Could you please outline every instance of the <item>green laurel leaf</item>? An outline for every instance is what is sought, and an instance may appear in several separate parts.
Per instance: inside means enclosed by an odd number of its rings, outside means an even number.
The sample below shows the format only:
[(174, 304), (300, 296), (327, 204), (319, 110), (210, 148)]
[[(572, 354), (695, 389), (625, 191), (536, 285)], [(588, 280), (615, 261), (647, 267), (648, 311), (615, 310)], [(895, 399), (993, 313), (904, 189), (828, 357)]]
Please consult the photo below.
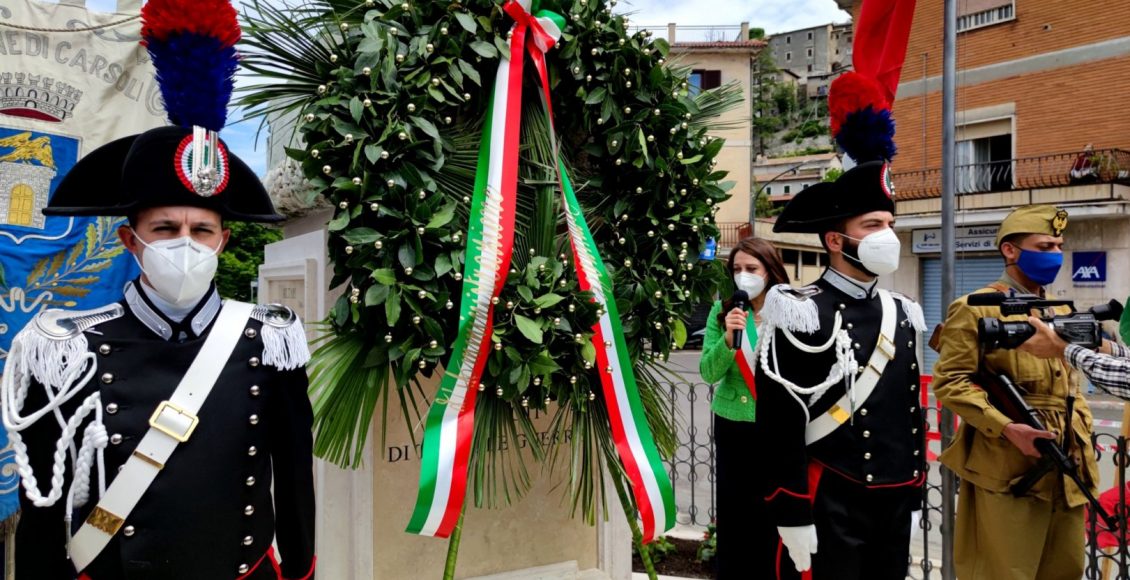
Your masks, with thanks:
[(520, 332), (528, 339), (536, 344), (541, 344), (543, 340), (543, 333), (539, 324), (533, 320), (521, 315), (516, 314), (514, 318)]
[(456, 12), (454, 15), (461, 27), (469, 33), (474, 34), (477, 32), (478, 27), (474, 19), (470, 14), (463, 12)]

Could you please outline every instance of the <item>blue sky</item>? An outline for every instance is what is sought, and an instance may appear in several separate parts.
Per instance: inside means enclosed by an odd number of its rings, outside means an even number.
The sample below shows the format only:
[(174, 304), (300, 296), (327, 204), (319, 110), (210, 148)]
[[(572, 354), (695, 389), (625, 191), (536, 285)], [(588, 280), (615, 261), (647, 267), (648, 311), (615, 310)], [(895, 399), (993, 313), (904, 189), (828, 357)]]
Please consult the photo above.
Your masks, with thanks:
[[(259, 130), (260, 120), (258, 119), (240, 121), (238, 112), (234, 110), (225, 129), (221, 133), (221, 137), (233, 152), (244, 161), (262, 178), (267, 173), (266, 160), (266, 138), (269, 130), (264, 126), (261, 132)], [(256, 132), (260, 133), (258, 141), (255, 140)]]
[[(706, 25), (735, 26), (744, 21), (755, 27), (763, 28), (770, 34), (832, 22), (841, 22), (849, 19), (849, 15), (838, 8), (834, 0), (710, 0), (710, 10), (703, 10), (703, 0), (621, 0), (616, 7), (617, 12), (632, 14), (632, 24), (660, 28), (671, 22), (683, 25)], [(266, 174), (266, 128), (256, 141), (255, 135), (259, 127), (259, 119), (241, 122), (239, 112), (233, 111), (227, 126), (221, 135), (230, 148), (260, 176)], [(112, 11), (117, 0), (87, 0), (88, 8), (98, 11)], [(240, 4), (244, 0), (234, 0)]]

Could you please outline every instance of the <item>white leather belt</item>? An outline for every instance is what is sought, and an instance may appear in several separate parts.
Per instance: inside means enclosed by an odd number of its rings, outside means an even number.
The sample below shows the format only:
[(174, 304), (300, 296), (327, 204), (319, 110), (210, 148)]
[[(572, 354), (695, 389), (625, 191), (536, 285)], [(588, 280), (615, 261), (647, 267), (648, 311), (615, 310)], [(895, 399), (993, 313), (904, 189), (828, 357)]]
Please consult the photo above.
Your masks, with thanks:
[(69, 543), (70, 556), (77, 571), (83, 571), (109, 543), (163, 468), (179, 444), (189, 439), (199, 422), (198, 413), (239, 340), (254, 306), (244, 302), (226, 301), (204, 344), (170, 398), (157, 406), (149, 421), (150, 427), (96, 506)]
[[(887, 363), (895, 357), (897, 348), (893, 339), (897, 316), (897, 309), (894, 298), (887, 290), (878, 289), (883, 312), (878, 340), (863, 372), (855, 381), (854, 386), (858, 404), (863, 404), (872, 393), (881, 377)], [(850, 419), (854, 410), (849, 396), (846, 392), (829, 410), (810, 422), (806, 428), (806, 444), (811, 445), (828, 435)]]

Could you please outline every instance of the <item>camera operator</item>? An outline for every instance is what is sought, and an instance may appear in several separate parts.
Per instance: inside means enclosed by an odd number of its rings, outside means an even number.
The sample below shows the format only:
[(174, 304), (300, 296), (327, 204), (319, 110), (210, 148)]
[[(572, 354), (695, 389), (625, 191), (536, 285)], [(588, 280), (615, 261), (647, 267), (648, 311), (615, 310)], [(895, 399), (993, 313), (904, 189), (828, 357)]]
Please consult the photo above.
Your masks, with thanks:
[(1055, 332), (1052, 327), (1035, 317), (1030, 317), (1029, 322), (1036, 330), (1035, 334), (1017, 348), (1038, 357), (1063, 359), (1070, 366), (1082, 372), (1095, 385), (1118, 397), (1130, 400), (1130, 348), (1112, 342), (1104, 339), (1101, 346), (1095, 351), (1076, 344), (1068, 343)]
[[(1014, 349), (983, 349), (978, 339), (978, 320), (1001, 317), (1000, 306), (971, 306), (967, 295), (951, 303), (940, 339), (940, 356), (933, 369), (937, 400), (963, 418), (959, 433), (939, 459), (961, 478), (955, 537), (955, 563), (958, 578), (971, 580), (1080, 578), (1084, 570), (1084, 493), (1060, 471), (1041, 477), (1022, 498), (1010, 493), (1011, 485), (1033, 471), (1041, 456), (1034, 443), (1039, 439), (1056, 439), (1062, 433), (1085, 486), (1093, 492), (1099, 476), (1091, 443), (1090, 412), (1068, 368), (1060, 361), (1040, 358)], [(1044, 287), (1055, 279), (1062, 263), (1063, 233), (1067, 226), (1067, 212), (1048, 205), (1022, 207), (1009, 214), (998, 231), (997, 246), (1006, 262), (1002, 278), (980, 291), (1044, 295)], [(1047, 431), (1014, 421), (989, 401), (985, 378), (1006, 375), (1022, 389), (1024, 401), (1035, 410)], [(1072, 395), (1079, 397), (1069, 419), (1067, 401)], [(1009, 321), (1024, 322), (1026, 315), (1008, 316)], [(1067, 307), (1056, 307), (1056, 314), (1067, 314)]]

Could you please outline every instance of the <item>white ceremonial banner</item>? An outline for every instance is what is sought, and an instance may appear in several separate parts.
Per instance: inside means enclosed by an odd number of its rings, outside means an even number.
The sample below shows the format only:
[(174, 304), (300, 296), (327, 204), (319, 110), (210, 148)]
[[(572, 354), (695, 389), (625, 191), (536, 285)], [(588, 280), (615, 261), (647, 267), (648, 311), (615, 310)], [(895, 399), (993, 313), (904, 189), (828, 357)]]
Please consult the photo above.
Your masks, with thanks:
[[(140, 0), (121, 0), (115, 13), (90, 12), (80, 0), (45, 2), (33, 0), (0, 0), (0, 371), (11, 339), (37, 311), (47, 307), (83, 309), (119, 300), (124, 282), (136, 274), (136, 267), (116, 239), (116, 218), (45, 217), (41, 212), (58, 183), (79, 158), (104, 143), (163, 125), (165, 116), (147, 52), (140, 44)], [(107, 195), (98, 183), (90, 183), (90, 196)]]
[[(115, 235), (120, 218), (88, 217), (45, 217), (41, 212), (58, 184), (79, 158), (102, 144), (165, 124), (165, 116), (147, 52), (140, 44), (140, 0), (120, 0), (115, 13), (89, 12), (82, 0), (47, 2), (32, 0), (0, 0), (0, 373), (12, 339), (35, 314), (46, 308), (88, 309), (120, 300), (124, 283), (137, 274), (137, 267)], [(5, 432), (0, 432), (0, 521), (10, 517), (16, 509), (18, 484)], [(102, 183), (88, 183), (90, 197), (108, 195)]]

